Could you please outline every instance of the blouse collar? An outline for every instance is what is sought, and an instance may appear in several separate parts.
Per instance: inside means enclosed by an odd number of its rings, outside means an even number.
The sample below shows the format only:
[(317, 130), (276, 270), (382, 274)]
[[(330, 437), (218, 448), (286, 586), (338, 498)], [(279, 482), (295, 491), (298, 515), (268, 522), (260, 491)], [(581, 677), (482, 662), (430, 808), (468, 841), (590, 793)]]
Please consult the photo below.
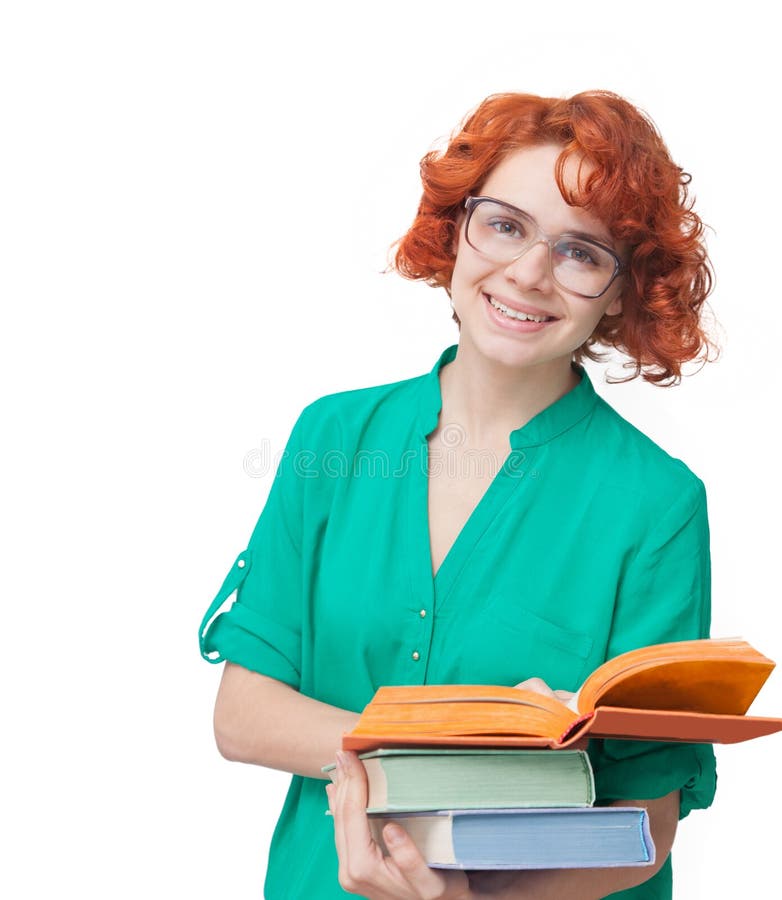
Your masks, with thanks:
[[(577, 385), (562, 397), (536, 415), (523, 426), (510, 432), (510, 445), (512, 449), (528, 448), (548, 442), (571, 428), (590, 413), (599, 399), (584, 368), (573, 363), (573, 368), (580, 380)], [(430, 372), (423, 377), (420, 393), (418, 424), (419, 436), (423, 439), (437, 427), (439, 415), (442, 407), (442, 399), (439, 376), (440, 369), (455, 359), (457, 354), (458, 343), (445, 349)]]

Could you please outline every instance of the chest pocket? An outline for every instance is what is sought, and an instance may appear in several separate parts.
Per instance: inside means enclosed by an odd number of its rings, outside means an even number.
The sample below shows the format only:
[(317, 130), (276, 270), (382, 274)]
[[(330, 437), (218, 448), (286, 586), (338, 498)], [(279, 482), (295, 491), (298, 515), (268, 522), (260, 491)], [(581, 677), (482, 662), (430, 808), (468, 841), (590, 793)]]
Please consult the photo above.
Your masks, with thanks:
[(588, 673), (584, 671), (594, 642), (591, 636), (559, 626), (518, 605), (499, 610), (496, 603), (487, 608), (477, 609), (467, 622), (461, 618), (460, 628), (453, 616), (442, 622), (438, 637), (443, 639), (447, 671), (429, 681), (512, 685), (531, 677), (540, 677), (553, 689), (576, 690)]

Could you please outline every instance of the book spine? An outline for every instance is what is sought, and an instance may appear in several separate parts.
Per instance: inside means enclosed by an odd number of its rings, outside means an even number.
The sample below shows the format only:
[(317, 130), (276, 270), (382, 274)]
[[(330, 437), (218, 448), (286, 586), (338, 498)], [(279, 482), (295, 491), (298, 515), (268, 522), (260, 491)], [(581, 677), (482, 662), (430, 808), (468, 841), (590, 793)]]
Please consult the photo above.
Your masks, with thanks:
[(570, 724), (557, 740), (556, 744), (560, 746), (570, 743), (582, 736), (582, 732), (588, 730), (585, 725), (594, 718), (594, 711), (581, 716)]

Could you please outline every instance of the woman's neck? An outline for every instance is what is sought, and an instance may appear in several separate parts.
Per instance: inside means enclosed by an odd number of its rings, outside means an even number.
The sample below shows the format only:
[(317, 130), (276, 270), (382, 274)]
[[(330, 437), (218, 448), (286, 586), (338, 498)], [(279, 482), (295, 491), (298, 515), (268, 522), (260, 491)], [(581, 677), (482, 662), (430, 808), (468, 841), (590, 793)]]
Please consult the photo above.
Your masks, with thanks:
[(465, 431), (470, 446), (495, 446), (507, 443), (510, 432), (522, 427), (536, 415), (562, 397), (578, 384), (578, 377), (567, 360), (555, 360), (550, 363), (527, 367), (513, 367), (488, 358), (460, 343), (456, 358), (441, 369), (439, 375), (442, 400), (440, 424), (459, 424)]

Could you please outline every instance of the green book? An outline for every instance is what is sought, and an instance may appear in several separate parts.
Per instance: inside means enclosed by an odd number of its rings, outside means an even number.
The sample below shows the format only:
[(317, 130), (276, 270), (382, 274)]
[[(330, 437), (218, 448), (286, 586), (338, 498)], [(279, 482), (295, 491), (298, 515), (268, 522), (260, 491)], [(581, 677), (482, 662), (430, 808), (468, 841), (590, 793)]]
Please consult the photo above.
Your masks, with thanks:
[(361, 755), (369, 780), (368, 812), (421, 811), (443, 809), (488, 809), (546, 807), (588, 807), (594, 803), (595, 796), (593, 772), (586, 751), (459, 749), (380, 749)]

